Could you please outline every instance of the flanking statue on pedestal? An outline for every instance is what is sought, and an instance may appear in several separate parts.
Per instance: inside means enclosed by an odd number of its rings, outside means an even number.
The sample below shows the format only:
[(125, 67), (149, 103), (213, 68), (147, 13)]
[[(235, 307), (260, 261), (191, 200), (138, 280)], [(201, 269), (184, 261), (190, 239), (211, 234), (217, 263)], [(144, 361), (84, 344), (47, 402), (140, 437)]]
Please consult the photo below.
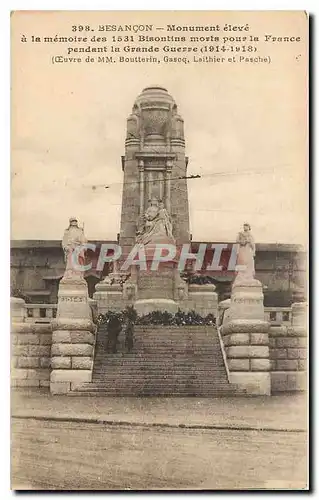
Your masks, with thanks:
[(262, 284), (255, 277), (254, 259), (255, 255), (255, 244), (249, 224), (245, 223), (242, 231), (238, 233), (236, 242), (238, 246), (237, 257), (237, 274), (232, 286), (232, 292), (229, 306), (224, 312), (222, 325), (220, 329), (224, 344), (231, 382), (245, 389), (248, 394), (270, 394), (270, 369), (268, 332), (270, 325), (265, 319)]
[(250, 224), (246, 223), (243, 226), (243, 231), (240, 231), (237, 236), (236, 242), (238, 246), (237, 261), (237, 265), (243, 267), (238, 272), (236, 279), (237, 281), (252, 280), (255, 278), (255, 266), (254, 262), (255, 254), (255, 244), (254, 239), (251, 232), (251, 228)]
[(85, 262), (85, 250), (82, 246), (87, 242), (83, 229), (78, 226), (78, 220), (72, 216), (69, 221), (69, 227), (65, 230), (62, 242), (66, 266), (64, 275), (59, 285), (57, 314), (52, 323), (52, 331), (51, 365), (52, 369), (50, 377), (50, 389), (53, 394), (61, 394), (70, 392), (82, 384), (91, 381), (93, 362), (93, 350), (96, 329), (94, 325), (87, 284), (84, 278), (83, 266)]
[(79, 266), (83, 266), (85, 263), (85, 254), (84, 249), (79, 248), (86, 243), (88, 242), (84, 234), (84, 229), (79, 227), (77, 219), (74, 217), (70, 217), (69, 222), (69, 227), (65, 230), (64, 235), (62, 241), (62, 247), (64, 252), (64, 256), (66, 267), (64, 275), (62, 280), (69, 279), (77, 279), (75, 278), (83, 279), (84, 274), (82, 270), (77, 268)]

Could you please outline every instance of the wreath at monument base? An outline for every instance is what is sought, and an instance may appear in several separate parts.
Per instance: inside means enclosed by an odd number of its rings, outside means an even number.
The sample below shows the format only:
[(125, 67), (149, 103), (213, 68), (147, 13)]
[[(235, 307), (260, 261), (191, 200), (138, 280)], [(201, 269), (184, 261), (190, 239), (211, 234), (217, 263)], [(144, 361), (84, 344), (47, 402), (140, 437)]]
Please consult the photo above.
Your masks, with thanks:
[(149, 325), (175, 326), (196, 325), (216, 325), (216, 318), (212, 313), (204, 317), (194, 311), (185, 312), (178, 310), (175, 314), (164, 311), (154, 311), (146, 315), (139, 316), (133, 307), (129, 307), (124, 310), (119, 312), (109, 311), (103, 315), (99, 315), (98, 320), (98, 325), (104, 324), (108, 323), (111, 318), (117, 318), (122, 324)]
[(181, 274), (182, 279), (188, 283), (189, 284), (203, 285), (208, 284), (215, 284), (215, 282), (214, 278), (208, 275), (204, 275), (196, 274), (188, 272), (185, 272)]

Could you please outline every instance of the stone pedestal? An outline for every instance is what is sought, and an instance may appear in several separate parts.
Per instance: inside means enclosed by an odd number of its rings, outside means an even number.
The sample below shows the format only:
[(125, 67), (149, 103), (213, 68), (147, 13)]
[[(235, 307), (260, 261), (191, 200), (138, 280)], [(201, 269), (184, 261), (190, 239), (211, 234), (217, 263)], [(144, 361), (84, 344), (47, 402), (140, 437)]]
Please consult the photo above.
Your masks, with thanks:
[(135, 302), (134, 306), (139, 316), (146, 315), (154, 311), (169, 312), (167, 313), (175, 314), (178, 310), (178, 304), (174, 300), (170, 299), (159, 298), (157, 299), (140, 299)]
[(96, 290), (94, 294), (94, 300), (96, 301), (97, 305), (98, 314), (105, 314), (108, 310), (116, 311), (120, 311), (126, 307), (126, 301), (123, 296), (123, 286), (121, 283), (122, 275), (117, 273), (113, 273), (108, 276), (101, 282), (96, 285)]
[(298, 326), (302, 327), (307, 328), (307, 304), (304, 302), (301, 302), (297, 303), (293, 303), (292, 306), (292, 325), (294, 326)]
[(170, 260), (166, 262), (161, 262), (154, 257), (156, 249), (156, 244), (149, 244), (145, 246), (146, 266), (145, 270), (141, 269), (133, 270), (132, 276), (132, 280), (136, 285), (136, 300), (133, 305), (139, 315), (143, 315), (148, 314), (154, 311), (166, 311), (173, 314), (177, 312), (178, 306), (174, 296), (175, 286), (175, 279), (177, 264), (176, 260)]
[(92, 319), (92, 314), (89, 301), (87, 285), (84, 279), (63, 278), (59, 287), (57, 317), (52, 323), (52, 331), (51, 363), (50, 390), (52, 394), (63, 394), (68, 393), (83, 383), (91, 381), (93, 364), (93, 359), (95, 339), (95, 326)]
[(230, 382), (235, 384), (245, 389), (248, 394), (255, 395), (270, 395), (271, 390), (270, 377), (269, 342), (268, 334), (270, 325), (264, 319), (263, 295), (261, 282), (255, 280), (235, 282), (233, 286), (230, 306), (220, 329), (225, 349), (230, 376)]
[(213, 314), (217, 318), (218, 295), (215, 291), (216, 287), (212, 284), (196, 285), (198, 284), (190, 284), (188, 287), (188, 296), (186, 301), (180, 303), (182, 309), (190, 311), (193, 310), (197, 313), (204, 317), (205, 317), (209, 314)]
[(11, 297), (10, 299), (11, 319), (12, 322), (24, 322), (26, 313), (25, 306), (25, 302), (22, 298)]

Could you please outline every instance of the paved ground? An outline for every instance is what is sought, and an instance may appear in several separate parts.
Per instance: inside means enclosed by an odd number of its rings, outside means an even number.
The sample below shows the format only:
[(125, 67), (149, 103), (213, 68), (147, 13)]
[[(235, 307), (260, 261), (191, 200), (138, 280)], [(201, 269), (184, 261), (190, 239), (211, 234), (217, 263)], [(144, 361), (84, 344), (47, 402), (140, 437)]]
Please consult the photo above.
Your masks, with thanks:
[[(301, 396), (288, 396), (277, 398), (228, 398), (222, 399), (170, 398), (111, 398), (53, 397), (37, 393), (28, 396), (14, 392), (12, 399), (12, 454), (12, 487), (19, 489), (43, 489), (68, 490), (91, 489), (104, 490), (231, 489), (250, 488), (257, 489), (282, 488), (297, 489), (306, 488), (307, 450), (307, 441), (305, 413), (305, 399)], [(78, 421), (79, 417), (83, 417), (86, 421)]]
[(187, 398), (114, 398), (75, 396), (51, 396), (48, 392), (30, 391), (14, 391), (11, 398), (12, 416), (28, 416), (71, 420), (76, 419), (134, 423), (138, 424), (195, 425), (214, 427), (227, 427), (261, 429), (296, 430), (306, 429), (306, 400), (304, 395), (293, 395), (264, 397), (204, 398), (191, 397)]

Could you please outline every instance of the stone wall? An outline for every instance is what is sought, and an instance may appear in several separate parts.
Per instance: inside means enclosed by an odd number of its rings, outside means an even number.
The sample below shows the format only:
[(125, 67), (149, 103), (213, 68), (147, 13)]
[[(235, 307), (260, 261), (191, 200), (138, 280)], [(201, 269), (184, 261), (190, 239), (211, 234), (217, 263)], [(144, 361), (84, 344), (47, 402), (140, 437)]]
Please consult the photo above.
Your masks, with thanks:
[(292, 305), (292, 321), (290, 325), (271, 326), (268, 333), (258, 332), (259, 325), (242, 325), (242, 333), (238, 327), (232, 332), (232, 325), (222, 326), (223, 312), (229, 308), (230, 300), (219, 303), (219, 323), (227, 360), (227, 366), (230, 373), (237, 372), (236, 377), (246, 379), (249, 383), (249, 378), (254, 379), (254, 372), (270, 372), (271, 393), (299, 391), (306, 391), (307, 379), (307, 340), (306, 307), (305, 303), (297, 303)]
[(305, 304), (293, 304), (292, 309), (292, 326), (283, 326), (272, 327), (269, 334), (269, 354), (271, 366), (271, 381), (272, 393), (280, 392), (301, 391), (306, 390), (307, 380), (306, 371), (307, 373), (307, 331), (305, 319)]
[(43, 324), (29, 323), (25, 323), (25, 302), (21, 299), (12, 298), (11, 303), (12, 326), (11, 333), (11, 383), (13, 387), (49, 387), (50, 383), (51, 344), (52, 340), (52, 331), (50, 323)]

